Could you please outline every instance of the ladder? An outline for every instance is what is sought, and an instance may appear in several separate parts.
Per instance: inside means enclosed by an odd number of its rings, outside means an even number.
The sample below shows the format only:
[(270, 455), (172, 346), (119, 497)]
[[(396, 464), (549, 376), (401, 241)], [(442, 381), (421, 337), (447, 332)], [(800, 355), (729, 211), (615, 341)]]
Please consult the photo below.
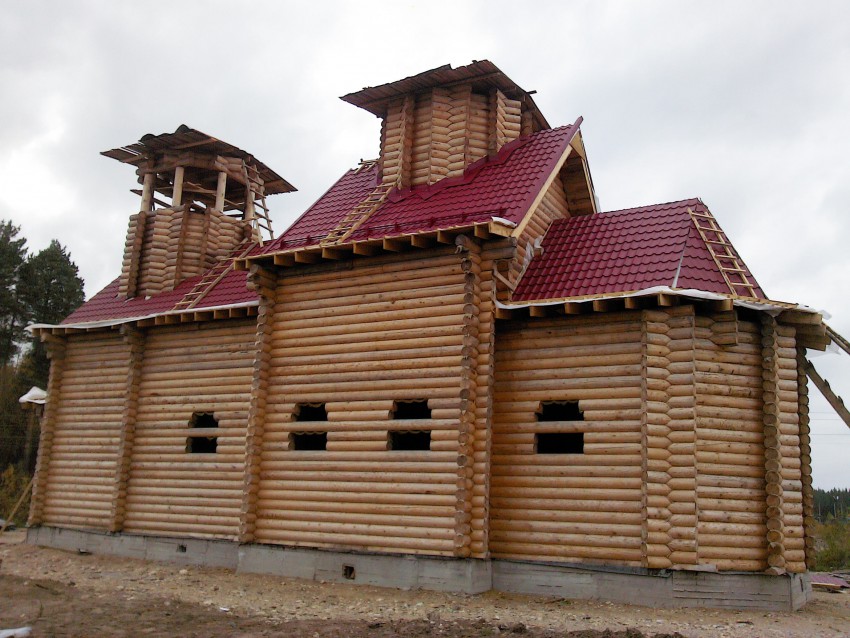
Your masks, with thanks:
[(737, 253), (732, 246), (723, 230), (719, 226), (710, 212), (698, 213), (689, 207), (690, 215), (694, 223), (733, 295), (741, 297), (756, 298), (755, 289), (756, 285), (752, 277), (743, 266)]
[(269, 216), (269, 210), (266, 201), (265, 191), (262, 179), (256, 166), (248, 163), (243, 160), (243, 175), (246, 181), (246, 195), (248, 190), (253, 191), (254, 195), (253, 205), (254, 211), (254, 216), (252, 223), (257, 232), (260, 245), (263, 242), (261, 229), (265, 229), (269, 236), (270, 240), (274, 238), (271, 220)]
[(187, 294), (173, 307), (171, 311), (182, 311), (192, 309), (234, 268), (235, 260), (244, 258), (255, 247), (255, 242), (251, 239), (244, 239), (230, 256), (221, 258), (213, 267), (209, 269)]
[(372, 192), (343, 217), (336, 227), (327, 234), (320, 242), (319, 246), (329, 246), (343, 242), (385, 202), (389, 194), (397, 183), (381, 183)]

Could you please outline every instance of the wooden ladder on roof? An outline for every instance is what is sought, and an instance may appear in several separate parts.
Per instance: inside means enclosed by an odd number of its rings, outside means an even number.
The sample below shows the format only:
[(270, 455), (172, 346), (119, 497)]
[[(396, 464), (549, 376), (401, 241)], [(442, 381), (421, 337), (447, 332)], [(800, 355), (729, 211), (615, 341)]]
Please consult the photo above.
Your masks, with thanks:
[(702, 239), (708, 248), (714, 260), (734, 296), (756, 298), (755, 290), (756, 284), (741, 262), (740, 258), (716, 220), (710, 212), (698, 213), (689, 207), (689, 212), (693, 222), (699, 232)]
[[(252, 202), (253, 210), (253, 216), (252, 223), (258, 232), (258, 240), (262, 246), (263, 241), (261, 229), (265, 229), (268, 233), (270, 240), (274, 238), (271, 219), (269, 215), (269, 209), (266, 202), (265, 188), (261, 186), (262, 182), (258, 169), (253, 164), (249, 164), (243, 160), (243, 175), (246, 181), (246, 188), (253, 193), (253, 198)], [(259, 186), (258, 190), (253, 190), (252, 185)]]
[(239, 251), (238, 255), (231, 254), (227, 257), (220, 258), (214, 266), (210, 268), (188, 293), (173, 307), (171, 311), (183, 311), (192, 309), (228, 274), (232, 271), (235, 265), (235, 260), (244, 258), (253, 248), (255, 244), (252, 239), (244, 239), (234, 251)]
[[(319, 246), (329, 246), (343, 242), (386, 201), (390, 192), (396, 187), (397, 183), (380, 183), (372, 192), (343, 217), (336, 227), (332, 230), (319, 242)], [(356, 172), (371, 168), (375, 163), (375, 161), (362, 162)]]

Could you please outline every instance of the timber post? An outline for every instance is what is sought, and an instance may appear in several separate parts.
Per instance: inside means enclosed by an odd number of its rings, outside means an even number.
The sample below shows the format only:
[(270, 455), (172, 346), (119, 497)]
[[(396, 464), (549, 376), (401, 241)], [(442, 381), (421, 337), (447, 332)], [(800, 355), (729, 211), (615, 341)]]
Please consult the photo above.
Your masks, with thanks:
[(124, 341), (129, 348), (128, 365), (122, 417), (118, 445), (109, 528), (110, 533), (120, 532), (123, 528), (126, 511), (126, 501), (135, 432), (145, 338), (145, 333), (129, 324), (124, 324), (120, 330)]
[(249, 271), (248, 285), (260, 296), (255, 335), (255, 355), (252, 374), (251, 395), (245, 443), (245, 454), (242, 499), (240, 514), (238, 536), (241, 543), (253, 542), (257, 516), (257, 505), (260, 482), (260, 466), (266, 415), (266, 408), (271, 357), (271, 339), (273, 335), (273, 317), (276, 281), (274, 274), (258, 265), (253, 265)]
[(669, 441), (668, 476), (670, 520), (670, 557), (674, 567), (692, 567), (698, 564), (698, 539), (697, 534), (699, 515), (696, 495), (697, 491), (696, 450), (697, 442), (696, 419), (695, 350), (695, 306), (688, 305), (668, 310), (670, 317), (668, 324), (668, 369)]
[(814, 495), (812, 483), (811, 449), (810, 428), (809, 403), (806, 367), (806, 347), (797, 346), (797, 376), (798, 410), (800, 441), (800, 449), (804, 527), (805, 558), (806, 564), (810, 570), (815, 568), (814, 509)]
[(67, 342), (65, 338), (46, 332), (41, 334), (41, 339), (47, 348), (47, 354), (51, 361), (47, 391), (47, 396), (39, 443), (28, 524), (30, 526), (36, 526), (42, 524), (48, 476), (49, 463), (56, 426), (56, 421), (60, 400), (60, 394), (64, 369)]
[(478, 393), (479, 316), (479, 295), (481, 267), (480, 247), (467, 236), (461, 235), (456, 238), (457, 249), (461, 256), (461, 267), (464, 279), (463, 316), (463, 339), (461, 369), (460, 412), (458, 442), (455, 525), (455, 556), (468, 557), (472, 554), (473, 497), (475, 489), (474, 448), (477, 425), (476, 412)]
[(666, 312), (645, 310), (642, 314), (643, 375), (642, 384), (643, 421), (642, 425), (643, 451), (643, 489), (642, 502), (643, 516), (642, 539), (642, 558), (644, 566), (653, 569), (666, 569), (673, 565), (670, 554), (671, 507), (669, 479), (671, 466), (669, 446), (670, 442), (669, 369), (670, 339), (668, 335), (670, 315)]
[(782, 459), (780, 443), (780, 410), (778, 397), (779, 365), (778, 358), (777, 323), (775, 318), (765, 313), (761, 316), (763, 391), (763, 428), (765, 459), (766, 522), (767, 528), (767, 552), (768, 571), (777, 574), (784, 573), (785, 569), (784, 502), (783, 498)]

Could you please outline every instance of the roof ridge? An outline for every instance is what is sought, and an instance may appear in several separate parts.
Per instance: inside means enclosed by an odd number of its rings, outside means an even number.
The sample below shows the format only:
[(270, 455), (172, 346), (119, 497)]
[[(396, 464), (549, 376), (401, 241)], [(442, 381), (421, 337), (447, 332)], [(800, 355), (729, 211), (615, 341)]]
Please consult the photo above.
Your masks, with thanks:
[(705, 206), (700, 197), (694, 197), (685, 199), (653, 204), (645, 205), (600, 212), (601, 215), (610, 215), (642, 212), (659, 209), (672, 208), (676, 206), (681, 206), (695, 203)]

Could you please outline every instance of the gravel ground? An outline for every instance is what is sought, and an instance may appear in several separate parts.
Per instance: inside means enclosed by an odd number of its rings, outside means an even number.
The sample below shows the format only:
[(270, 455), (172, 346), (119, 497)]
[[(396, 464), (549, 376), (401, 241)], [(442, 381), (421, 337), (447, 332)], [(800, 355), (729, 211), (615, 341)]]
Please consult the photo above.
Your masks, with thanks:
[(597, 602), (542, 598), (492, 592), (475, 596), (315, 582), (258, 575), (238, 574), (222, 569), (177, 566), (129, 559), (71, 553), (23, 545), (23, 531), (0, 535), (0, 629), (32, 625), (34, 636), (113, 636), (170, 635), (208, 637), (324, 637), (444, 636), (451, 638), (503, 635), (536, 638), (566, 636), (571, 638), (716, 637), (771, 636), (850, 637), (850, 594), (817, 593), (807, 608), (795, 613), (706, 610), (665, 610)]

